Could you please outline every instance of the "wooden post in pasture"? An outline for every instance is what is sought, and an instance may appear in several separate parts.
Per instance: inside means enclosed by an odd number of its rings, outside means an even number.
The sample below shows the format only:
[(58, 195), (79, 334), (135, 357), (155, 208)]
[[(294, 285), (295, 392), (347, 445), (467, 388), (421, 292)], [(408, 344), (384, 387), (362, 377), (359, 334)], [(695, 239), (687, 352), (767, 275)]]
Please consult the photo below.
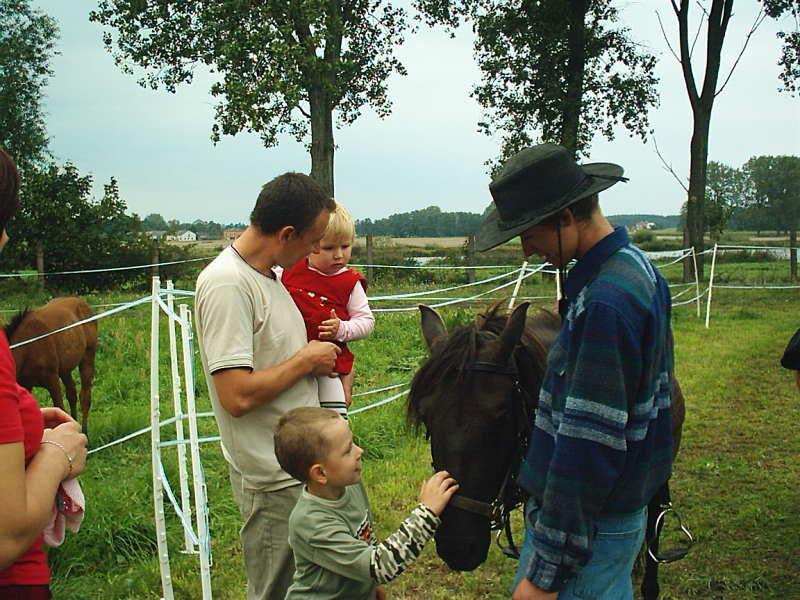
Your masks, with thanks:
[(466, 258), (467, 266), (472, 268), (466, 268), (468, 283), (475, 283), (476, 279), (475, 273), (476, 255), (476, 242), (475, 235), (473, 234), (468, 237), (466, 248)]
[(367, 268), (367, 279), (371, 285), (373, 278), (373, 273), (374, 271), (372, 266), (373, 262), (373, 234), (366, 234), (366, 261), (368, 265)]
[(697, 317), (700, 318), (701, 314), (699, 280), (698, 270), (697, 263), (696, 254), (694, 246), (692, 246), (691, 251), (693, 263), (695, 280), (696, 298), (696, 309)]
[(41, 240), (37, 240), (35, 248), (36, 248), (36, 267), (38, 275), (37, 276), (38, 283), (41, 288), (44, 288), (45, 284), (44, 263), (44, 254), (43, 243)]
[(151, 277), (159, 277), (159, 269), (158, 264), (160, 261), (160, 255), (158, 241), (154, 240), (152, 251), (151, 264)]

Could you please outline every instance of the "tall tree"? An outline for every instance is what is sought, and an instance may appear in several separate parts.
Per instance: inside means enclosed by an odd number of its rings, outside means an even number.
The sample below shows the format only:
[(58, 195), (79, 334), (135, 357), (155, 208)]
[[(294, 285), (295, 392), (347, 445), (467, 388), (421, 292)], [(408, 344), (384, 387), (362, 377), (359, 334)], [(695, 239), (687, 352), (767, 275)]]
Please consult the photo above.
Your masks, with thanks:
[[(684, 230), (684, 246), (693, 246), (698, 254), (698, 267), (701, 276), (703, 271), (704, 220), (705, 214), (708, 151), (711, 116), (715, 100), (728, 83), (752, 35), (767, 16), (778, 18), (788, 13), (797, 18), (800, 13), (800, 0), (765, 0), (745, 38), (742, 48), (719, 87), (722, 49), (733, 10), (734, 0), (711, 0), (705, 3), (692, 0), (670, 0), (678, 23), (679, 39), (679, 60), (693, 116), (693, 128), (690, 146), (690, 162), (686, 209), (686, 222)], [(695, 34), (690, 30), (689, 19), (690, 5), (697, 3), (707, 22), (706, 35), (705, 70), (702, 81), (702, 87), (698, 89), (692, 61), (694, 48), (700, 29)], [(785, 42), (781, 63), (785, 69), (781, 77), (787, 90), (794, 91), (793, 83), (800, 74), (798, 63), (798, 51), (800, 47), (800, 35), (796, 32), (787, 38), (785, 32), (781, 32)], [(691, 262), (687, 259), (684, 263), (684, 279), (688, 280), (691, 276)]]
[(586, 155), (593, 136), (598, 133), (613, 140), (615, 125), (621, 124), (633, 134), (644, 138), (648, 129), (648, 109), (657, 105), (655, 58), (632, 40), (628, 29), (618, 25), (619, 12), (609, 0), (419, 0), (418, 5), (429, 23), (443, 23), (451, 28), (464, 19), (470, 20), (476, 35), (475, 50), (483, 81), (473, 89), (472, 95), (484, 109), (484, 118), (478, 127), (489, 136), (502, 131), (503, 139), (500, 161), (536, 140), (561, 144), (576, 154)]
[(143, 227), (146, 231), (159, 230), (167, 230), (167, 223), (161, 215), (157, 213), (152, 213), (145, 216), (142, 222)]
[(793, 281), (797, 280), (797, 231), (800, 226), (800, 156), (759, 156), (752, 158), (744, 165), (743, 169), (749, 180), (751, 187), (752, 201), (754, 205), (766, 210), (775, 224), (789, 232), (790, 258), (790, 276)]
[(104, 42), (122, 68), (130, 73), (136, 65), (146, 70), (140, 84), (173, 92), (179, 84), (190, 83), (199, 64), (220, 75), (209, 91), (218, 100), (211, 138), (216, 142), (223, 135), (234, 135), (242, 131), (257, 132), (266, 147), (277, 145), (280, 134), (290, 134), (302, 142), (310, 132), (311, 175), (332, 195), (334, 188), (334, 111), (340, 125), (354, 123), (365, 105), (371, 105), (380, 116), (389, 115), (391, 104), (387, 94), (387, 77), (394, 72), (405, 74), (403, 66), (394, 55), (395, 46), (402, 43), (407, 26), (406, 12), (384, 0), (265, 0), (259, 3), (230, 0), (208, 2), (117, 0), (103, 0), (89, 18), (115, 30), (116, 37), (104, 32)]
[(13, 157), (23, 171), (45, 158), (48, 141), (48, 137), (41, 105), (44, 89), (48, 79), (52, 74), (50, 63), (58, 33), (57, 25), (52, 18), (32, 7), (30, 0), (0, 0), (0, 147), (4, 147)]
[[(694, 2), (690, 0), (680, 0), (680, 6), (671, 0), (672, 6), (678, 21), (679, 33), (680, 62), (693, 116), (693, 128), (690, 146), (690, 169), (684, 233), (684, 247), (693, 246), (697, 255), (698, 272), (702, 277), (703, 267), (705, 195), (707, 175), (708, 143), (712, 109), (716, 97), (719, 92), (717, 88), (721, 61), (721, 53), (733, 7), (733, 0), (712, 0), (707, 16), (705, 70), (701, 91), (697, 87), (692, 60), (694, 44), (689, 26), (689, 8)], [(690, 279), (690, 260), (684, 262), (684, 280)], [(701, 5), (702, 10), (707, 10)]]

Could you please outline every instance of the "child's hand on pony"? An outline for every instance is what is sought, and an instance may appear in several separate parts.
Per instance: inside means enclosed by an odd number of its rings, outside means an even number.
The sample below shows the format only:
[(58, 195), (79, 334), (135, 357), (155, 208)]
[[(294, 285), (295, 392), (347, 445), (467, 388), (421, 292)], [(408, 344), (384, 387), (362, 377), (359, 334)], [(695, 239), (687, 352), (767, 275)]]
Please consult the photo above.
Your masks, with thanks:
[(436, 473), (429, 479), (423, 483), (420, 493), (420, 502), (432, 510), (437, 516), (441, 514), (451, 498), (459, 488), (458, 482), (451, 477), (447, 471), (441, 471)]

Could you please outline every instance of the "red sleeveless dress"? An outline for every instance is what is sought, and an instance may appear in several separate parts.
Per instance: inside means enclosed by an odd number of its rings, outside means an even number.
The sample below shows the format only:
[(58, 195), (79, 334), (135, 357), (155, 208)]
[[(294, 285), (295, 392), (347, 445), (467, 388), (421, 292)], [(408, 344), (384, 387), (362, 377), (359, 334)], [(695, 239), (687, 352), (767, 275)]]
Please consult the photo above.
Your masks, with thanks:
[[(337, 316), (342, 320), (349, 320), (350, 316), (347, 312), (347, 306), (353, 288), (358, 283), (367, 289), (367, 280), (363, 275), (349, 268), (335, 275), (327, 276), (312, 270), (306, 258), (283, 272), (281, 280), (301, 312), (306, 326), (308, 340), (319, 340), (319, 325), (330, 318), (331, 309), (335, 309)], [(343, 350), (337, 358), (335, 370), (340, 374), (350, 373), (354, 360), (354, 356), (345, 343), (326, 339), (335, 343)]]

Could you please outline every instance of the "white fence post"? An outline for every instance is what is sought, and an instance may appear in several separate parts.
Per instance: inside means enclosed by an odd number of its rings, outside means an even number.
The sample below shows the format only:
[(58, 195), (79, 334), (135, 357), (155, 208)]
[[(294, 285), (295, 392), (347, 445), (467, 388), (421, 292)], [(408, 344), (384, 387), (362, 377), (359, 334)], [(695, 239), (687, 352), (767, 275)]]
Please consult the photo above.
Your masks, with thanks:
[(192, 341), (193, 337), (192, 325), (190, 312), (186, 304), (180, 304), (180, 311), (184, 375), (186, 391), (188, 421), (196, 519), (196, 530), (199, 543), (200, 566), (203, 600), (210, 600), (212, 597), (210, 571), (211, 562), (210, 547), (210, 539), (208, 527), (208, 515), (207, 492), (199, 451), (199, 440), (198, 436), (193, 367), (194, 354)]
[(705, 323), (705, 327), (708, 329), (709, 328), (712, 298), (713, 285), (715, 270), (715, 266), (717, 254), (718, 245), (719, 244), (715, 243), (713, 252), (712, 257), (712, 263), (709, 281), (708, 294), (706, 313)]
[(151, 453), (154, 511), (157, 545), (163, 596), (163, 600), (174, 600), (170, 568), (163, 501), (163, 482), (161, 476), (160, 413), (159, 374), (159, 337), (160, 309), (158, 302), (160, 291), (160, 281), (159, 277), (153, 277), (152, 284), (150, 370), (151, 414)]
[(526, 259), (522, 264), (512, 295), (508, 305), (509, 310), (513, 309), (520, 287), (523, 279), (525, 275), (528, 263)]
[[(186, 450), (184, 440), (183, 411), (181, 397), (181, 383), (178, 362), (175, 322), (172, 318), (168, 318), (171, 369), (174, 413), (177, 445), (177, 450), (181, 504), (181, 509), (187, 521), (191, 523), (191, 500), (189, 490), (186, 460)], [(198, 552), (192, 541), (189, 531), (184, 528), (184, 552), (193, 553)], [(167, 304), (170, 310), (174, 312), (174, 297), (172, 293), (174, 286), (172, 281), (168, 280), (166, 286), (168, 292), (167, 299)]]

